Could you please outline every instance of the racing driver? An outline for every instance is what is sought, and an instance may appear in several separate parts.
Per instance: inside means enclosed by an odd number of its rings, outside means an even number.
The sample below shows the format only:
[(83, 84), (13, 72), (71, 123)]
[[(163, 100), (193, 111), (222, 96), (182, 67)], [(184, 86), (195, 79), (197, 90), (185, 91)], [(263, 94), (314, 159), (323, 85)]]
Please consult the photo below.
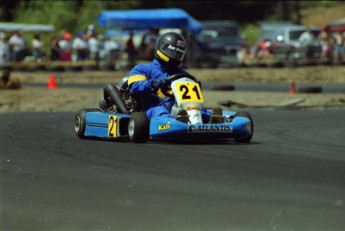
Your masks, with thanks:
[[(148, 64), (141, 64), (137, 65), (130, 71), (128, 81), (129, 92), (137, 98), (140, 98), (143, 104), (148, 119), (161, 116), (171, 116), (171, 110), (174, 104), (174, 99), (166, 96), (159, 89), (165, 85), (168, 77), (177, 74), (185, 73), (188, 74), (187, 72), (179, 67), (185, 56), (187, 51), (187, 44), (185, 38), (180, 34), (173, 32), (168, 32), (161, 35), (157, 40), (155, 48), (155, 56), (152, 62)], [(214, 108), (212, 116), (204, 107), (201, 112), (202, 114), (202, 119), (204, 123), (210, 122), (211, 123), (223, 123), (222, 108)], [(177, 114), (176, 119), (184, 122), (188, 122), (188, 116), (186, 111), (181, 109)], [(155, 94), (159, 96), (158, 98)]]

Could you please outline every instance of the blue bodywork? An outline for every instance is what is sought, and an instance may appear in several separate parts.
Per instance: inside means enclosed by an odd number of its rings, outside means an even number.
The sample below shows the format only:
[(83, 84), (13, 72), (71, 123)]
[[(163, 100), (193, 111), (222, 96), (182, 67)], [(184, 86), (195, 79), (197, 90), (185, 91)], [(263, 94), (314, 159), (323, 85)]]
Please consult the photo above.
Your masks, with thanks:
[[(186, 140), (213, 140), (234, 139), (245, 136), (251, 135), (251, 121), (246, 117), (236, 117), (224, 123), (210, 124), (189, 124), (178, 121), (170, 117), (161, 117), (157, 118), (151, 119), (150, 124), (149, 140), (175, 140), (179, 141)], [(102, 112), (99, 111), (95, 112), (86, 112), (86, 123), (84, 136), (91, 137), (109, 139), (117, 139), (128, 138), (128, 123), (131, 117), (130, 115), (111, 112)], [(226, 118), (234, 116), (236, 112), (223, 110), (223, 114)]]

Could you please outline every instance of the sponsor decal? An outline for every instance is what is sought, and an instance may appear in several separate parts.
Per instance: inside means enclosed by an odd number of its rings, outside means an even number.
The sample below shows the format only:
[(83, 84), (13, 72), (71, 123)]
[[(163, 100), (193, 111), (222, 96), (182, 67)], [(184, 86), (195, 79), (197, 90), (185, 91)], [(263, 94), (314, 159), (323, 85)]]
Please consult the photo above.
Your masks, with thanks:
[(169, 49), (180, 52), (184, 54), (186, 53), (186, 51), (180, 48), (172, 46), (173, 45), (169, 45), (168, 48)]
[(161, 125), (162, 124), (158, 125), (158, 131), (168, 130), (172, 127), (170, 127), (170, 123), (165, 124)]
[(201, 110), (200, 107), (196, 106), (190, 106), (186, 107), (187, 112), (188, 111), (193, 110)]
[(189, 126), (188, 131), (190, 133), (195, 133), (212, 132), (227, 132), (231, 133), (232, 131), (232, 129), (230, 125), (211, 125), (201, 124), (199, 125), (193, 125)]

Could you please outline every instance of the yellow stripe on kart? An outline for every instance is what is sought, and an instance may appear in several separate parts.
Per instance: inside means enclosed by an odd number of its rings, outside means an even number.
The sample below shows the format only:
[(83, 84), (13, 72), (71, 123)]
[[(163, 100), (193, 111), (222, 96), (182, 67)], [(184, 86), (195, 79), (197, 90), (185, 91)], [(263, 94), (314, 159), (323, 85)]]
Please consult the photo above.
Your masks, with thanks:
[(147, 77), (142, 75), (132, 75), (134, 76), (130, 76), (128, 80), (128, 85), (133, 84), (131, 83), (142, 81), (146, 81), (147, 79)]

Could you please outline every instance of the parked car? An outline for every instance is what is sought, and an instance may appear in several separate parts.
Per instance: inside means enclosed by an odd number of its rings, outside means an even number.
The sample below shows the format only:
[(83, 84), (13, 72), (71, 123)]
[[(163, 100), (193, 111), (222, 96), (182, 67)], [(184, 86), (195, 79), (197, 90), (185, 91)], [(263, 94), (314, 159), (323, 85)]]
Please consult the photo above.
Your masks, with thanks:
[[(273, 47), (272, 52), (275, 58), (274, 64), (278, 65), (282, 65), (291, 64), (297, 65), (305, 62), (306, 51), (306, 47), (302, 46), (299, 40), (302, 33), (307, 30), (308, 26), (299, 25), (287, 22), (281, 23), (261, 23), (261, 31), (259, 41), (267, 40), (270, 41)], [(320, 58), (321, 49), (319, 42), (315, 40), (312, 48), (313, 50), (313, 59), (316, 63)], [(311, 31), (316, 39), (320, 31), (320, 27), (310, 27)]]
[(239, 55), (244, 42), (240, 36), (239, 29), (237, 23), (230, 21), (203, 21), (202, 24), (203, 28), (200, 34), (196, 38), (199, 48), (202, 52), (199, 58), (201, 62), (207, 61), (207, 59), (211, 60), (218, 65), (224, 64), (233, 65), (237, 65), (239, 62)]

